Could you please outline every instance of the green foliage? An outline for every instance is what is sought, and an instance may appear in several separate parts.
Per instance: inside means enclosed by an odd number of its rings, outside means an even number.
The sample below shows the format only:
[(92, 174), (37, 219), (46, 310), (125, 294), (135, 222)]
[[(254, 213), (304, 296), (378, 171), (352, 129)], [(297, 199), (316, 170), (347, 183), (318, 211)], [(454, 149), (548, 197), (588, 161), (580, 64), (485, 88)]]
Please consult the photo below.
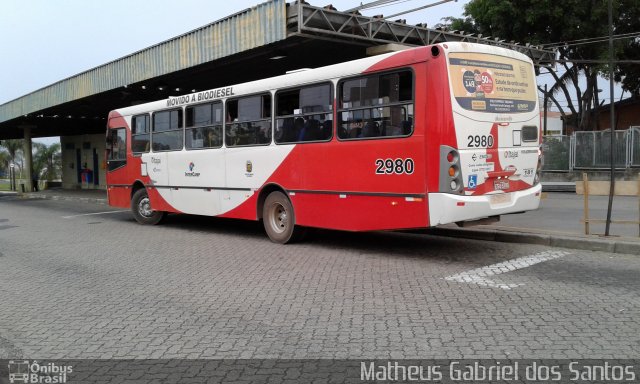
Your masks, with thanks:
[(10, 140), (2, 140), (1, 146), (5, 148), (9, 154), (10, 160), (17, 161), (23, 149), (23, 139), (12, 139)]
[[(500, 38), (508, 41), (512, 40), (536, 45), (561, 43), (590, 38), (608, 36), (608, 0), (472, 0), (465, 6), (464, 19), (447, 19), (448, 27)], [(597, 77), (608, 73), (608, 65), (592, 61), (606, 61), (608, 57), (608, 45), (606, 41), (592, 44), (558, 44), (560, 64), (566, 72), (561, 76), (552, 73), (556, 82), (549, 92), (549, 96), (563, 114), (571, 113), (575, 124), (580, 129), (588, 129), (591, 125), (591, 109), (599, 104)], [(640, 0), (613, 0), (614, 34), (619, 34), (640, 31)], [(615, 66), (615, 80), (620, 81), (624, 89), (636, 95), (640, 92), (640, 67), (636, 64)], [(637, 59), (640, 55), (640, 40), (622, 39), (616, 41), (616, 54), (618, 59)], [(562, 92), (569, 102), (568, 111), (556, 101), (554, 95)], [(582, 74), (586, 79), (586, 87), (580, 85), (578, 79)]]
[[(616, 67), (614, 75), (614, 80), (622, 84), (623, 89), (627, 90), (637, 97), (640, 97), (640, 64), (621, 64)], [(618, 16), (615, 33), (618, 34), (640, 32), (640, 6), (636, 1), (636, 5), (622, 9)], [(621, 60), (640, 60), (640, 38), (625, 40), (626, 44), (618, 44), (618, 58)]]
[[(54, 180), (61, 176), (61, 147), (59, 143), (55, 143), (49, 146), (41, 143), (34, 142), (32, 145), (32, 168), (34, 173), (37, 174), (39, 179)], [(22, 163), (23, 139), (16, 139), (14, 140), (3, 140), (2, 143), (4, 150), (0, 150), (0, 174), (3, 171), (7, 172), (8, 167), (11, 162), (15, 163), (18, 168), (22, 168)]]
[(0, 144), (0, 173), (8, 173), (8, 169), (11, 162), (15, 163), (19, 168), (21, 165), (21, 156), (23, 145), (23, 141), (20, 139), (15, 139), (11, 140), (3, 140)]
[(58, 178), (61, 173), (61, 147), (59, 143), (55, 143), (49, 146), (41, 143), (33, 143), (34, 154), (33, 155), (33, 172), (37, 174), (39, 179), (44, 179), (50, 181)]
[(5, 176), (8, 172), (9, 165), (10, 161), (10, 157), (8, 152), (5, 150), (0, 150), (0, 177), (5, 177)]
[(455, 30), (460, 31), (464, 31), (470, 33), (477, 33), (476, 27), (473, 21), (470, 17), (463, 18), (446, 17), (442, 19), (443, 23), (439, 23), (434, 27), (441, 28), (452, 31)]
[(550, 136), (546, 136), (544, 141), (543, 152), (544, 161), (543, 170), (552, 170), (556, 171), (561, 170), (569, 170), (570, 151), (568, 145), (559, 138), (557, 138)]

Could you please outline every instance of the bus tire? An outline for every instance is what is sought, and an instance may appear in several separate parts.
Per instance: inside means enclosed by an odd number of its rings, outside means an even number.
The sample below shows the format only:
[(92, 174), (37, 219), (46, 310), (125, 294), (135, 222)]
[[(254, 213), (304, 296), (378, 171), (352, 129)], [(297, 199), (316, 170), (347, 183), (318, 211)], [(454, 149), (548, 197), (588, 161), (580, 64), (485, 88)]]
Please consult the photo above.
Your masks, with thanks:
[(274, 191), (269, 194), (264, 202), (263, 211), (263, 224), (266, 232), (271, 241), (282, 244), (290, 243), (301, 240), (306, 229), (295, 225), (295, 215), (293, 207), (286, 195), (279, 191)]
[(131, 202), (131, 207), (134, 217), (138, 223), (148, 225), (155, 225), (161, 222), (167, 213), (160, 211), (156, 211), (151, 208), (149, 196), (145, 188), (143, 188), (136, 191), (133, 195)]

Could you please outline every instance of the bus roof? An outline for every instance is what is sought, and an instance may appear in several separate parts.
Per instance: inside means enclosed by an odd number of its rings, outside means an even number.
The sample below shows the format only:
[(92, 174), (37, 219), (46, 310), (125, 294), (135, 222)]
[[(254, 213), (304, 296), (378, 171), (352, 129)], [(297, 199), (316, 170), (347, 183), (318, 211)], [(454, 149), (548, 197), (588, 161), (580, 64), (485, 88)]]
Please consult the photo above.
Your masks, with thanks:
[[(278, 76), (244, 83), (232, 84), (222, 87), (182, 95), (170, 96), (169, 98), (117, 109), (112, 111), (121, 116), (127, 116), (161, 110), (172, 109), (187, 105), (194, 105), (226, 99), (230, 96), (236, 97), (246, 95), (261, 93), (277, 89), (283, 89), (340, 78), (353, 76), (361, 74), (380, 61), (398, 54), (409, 51), (415, 51), (415, 57), (421, 58), (417, 62), (426, 60), (431, 46), (424, 46), (401, 51), (388, 53), (312, 69), (299, 70)], [(448, 51), (468, 51), (500, 54), (526, 61), (532, 61), (526, 55), (504, 48), (472, 43), (449, 42), (437, 45), (444, 45)]]

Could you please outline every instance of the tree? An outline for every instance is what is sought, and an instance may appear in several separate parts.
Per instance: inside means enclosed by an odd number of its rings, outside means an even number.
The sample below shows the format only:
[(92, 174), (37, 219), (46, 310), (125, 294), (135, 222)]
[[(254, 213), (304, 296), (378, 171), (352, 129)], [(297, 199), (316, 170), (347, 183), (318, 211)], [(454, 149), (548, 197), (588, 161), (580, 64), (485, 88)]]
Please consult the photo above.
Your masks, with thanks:
[(23, 149), (23, 139), (13, 139), (11, 140), (3, 140), (1, 145), (7, 150), (9, 157), (10, 162), (14, 163), (18, 167), (19, 167), (22, 173), (22, 161), (21, 156)]
[[(606, 40), (596, 43), (585, 43), (584, 39), (608, 36), (608, 0), (472, 0), (465, 6), (464, 19), (446, 19), (444, 25), (450, 28), (536, 45), (545, 45), (557, 47), (559, 54), (559, 63), (566, 71), (561, 75), (551, 72), (555, 82), (547, 94), (565, 118), (572, 123), (580, 130), (588, 130), (591, 126), (591, 110), (600, 105), (597, 81), (599, 75), (606, 75), (607, 71), (608, 45)], [(614, 34), (640, 31), (640, 3), (636, 0), (613, 0), (614, 12)], [(615, 69), (615, 79), (621, 82), (624, 89), (636, 95), (640, 92), (640, 84), (637, 65), (624, 66), (618, 64)], [(638, 57), (638, 40), (628, 39), (616, 40), (616, 52), (619, 57)], [(560, 104), (555, 96), (561, 92), (569, 104), (566, 107)], [(584, 76), (586, 83), (584, 90), (579, 81), (580, 76)]]
[(0, 177), (5, 177), (8, 173), (8, 168), (11, 160), (10, 159), (9, 154), (8, 152), (4, 150), (0, 150)]
[[(617, 55), (620, 60), (634, 60), (636, 63), (623, 63), (615, 67), (614, 80), (621, 83), (622, 87), (636, 97), (640, 97), (640, 66), (638, 63), (640, 60), (640, 37), (628, 40), (628, 44), (624, 45)], [(616, 34), (634, 33), (637, 35), (640, 30), (639, 22), (640, 18), (640, 5), (627, 10), (619, 15), (619, 19), (616, 24)]]
[(44, 179), (51, 181), (58, 178), (58, 176), (61, 172), (61, 147), (59, 143), (55, 143), (48, 146), (42, 143), (33, 142), (33, 148), (35, 152), (33, 155), (33, 172), (37, 175), (39, 179)]

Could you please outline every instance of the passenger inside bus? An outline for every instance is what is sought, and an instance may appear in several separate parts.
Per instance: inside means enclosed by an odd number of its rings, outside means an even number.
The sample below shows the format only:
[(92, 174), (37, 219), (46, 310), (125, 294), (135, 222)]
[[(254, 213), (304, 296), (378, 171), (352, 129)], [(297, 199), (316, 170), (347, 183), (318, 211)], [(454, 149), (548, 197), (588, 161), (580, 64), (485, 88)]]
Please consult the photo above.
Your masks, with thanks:
[(380, 136), (380, 131), (378, 123), (373, 121), (371, 118), (366, 124), (363, 129), (362, 132), (362, 137), (376, 137)]
[(305, 120), (301, 117), (297, 117), (294, 122), (293, 137), (294, 139), (291, 141), (301, 140), (300, 137), (303, 132), (305, 124)]
[(280, 142), (293, 142), (295, 139), (295, 130), (294, 117), (289, 117), (291, 118), (286, 118), (282, 119), (282, 125), (279, 127), (277, 141)]
[(216, 147), (221, 146), (221, 138), (215, 128), (209, 128), (207, 131), (207, 135), (204, 141), (204, 147)]
[(298, 137), (298, 141), (313, 141), (318, 140), (320, 127), (319, 126), (318, 121), (310, 117), (306, 117), (301, 131), (299, 133)]
[(321, 140), (328, 140), (332, 135), (333, 121), (328, 119), (323, 122), (321, 133)]

